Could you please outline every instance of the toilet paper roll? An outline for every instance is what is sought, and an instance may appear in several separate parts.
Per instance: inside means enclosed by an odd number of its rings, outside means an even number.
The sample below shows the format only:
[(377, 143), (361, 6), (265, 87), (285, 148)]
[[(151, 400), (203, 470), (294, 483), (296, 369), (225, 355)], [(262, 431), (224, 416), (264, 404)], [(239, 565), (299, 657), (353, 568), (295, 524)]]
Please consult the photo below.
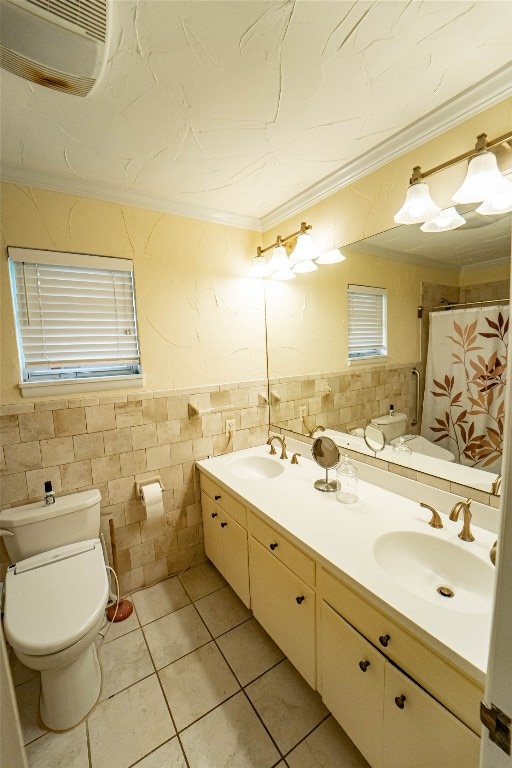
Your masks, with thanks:
[(153, 483), (142, 487), (141, 492), (143, 506), (145, 507), (146, 517), (148, 519), (156, 517), (164, 513), (162, 490), (160, 483)]

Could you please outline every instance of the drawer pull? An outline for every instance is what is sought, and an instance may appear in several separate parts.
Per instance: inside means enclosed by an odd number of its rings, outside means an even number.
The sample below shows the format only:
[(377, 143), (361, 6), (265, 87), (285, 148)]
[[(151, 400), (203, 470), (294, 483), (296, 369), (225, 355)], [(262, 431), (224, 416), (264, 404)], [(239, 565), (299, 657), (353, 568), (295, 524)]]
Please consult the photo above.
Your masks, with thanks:
[(302, 604), (305, 599), (305, 597), (303, 596), (297, 596), (296, 599), (297, 604)]
[(221, 527), (223, 528), (227, 526), (229, 524), (226, 522), (221, 522)]
[(215, 495), (214, 497), (215, 501), (217, 501), (221, 499), (221, 495)]
[(402, 694), (402, 695), (395, 697), (394, 701), (395, 701), (396, 706), (400, 709), (404, 709), (406, 698), (406, 696)]
[(379, 641), (382, 646), (387, 647), (390, 640), (391, 639), (389, 634), (385, 634), (387, 635), (383, 635), (379, 636)]
[(278, 547), (278, 543), (272, 543), (269, 545), (271, 550), (273, 551)]
[(211, 512), (211, 517), (214, 518), (218, 516), (218, 513), (217, 512), (213, 512), (212, 514)]
[(360, 668), (362, 672), (366, 672), (368, 667), (370, 666), (370, 662), (367, 660), (363, 661), (359, 661), (359, 668)]

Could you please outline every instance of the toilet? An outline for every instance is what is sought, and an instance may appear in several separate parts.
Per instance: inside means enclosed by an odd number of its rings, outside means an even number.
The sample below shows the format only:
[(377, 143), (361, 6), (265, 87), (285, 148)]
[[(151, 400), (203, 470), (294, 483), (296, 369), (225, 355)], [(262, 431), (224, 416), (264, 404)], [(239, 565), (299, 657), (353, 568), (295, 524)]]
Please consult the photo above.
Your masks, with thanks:
[(101, 673), (94, 640), (103, 623), (109, 588), (102, 546), (98, 537), (100, 522), (100, 494), (98, 489), (57, 497), (54, 504), (45, 506), (43, 501), (0, 511), (0, 527), (12, 565), (7, 570), (5, 582), (4, 626), (6, 637), (18, 658), (24, 665), (41, 673), (40, 713), (42, 722), (51, 730), (60, 731), (73, 727), (88, 714), (98, 699), (101, 687)]
[(413, 453), (419, 453), (423, 455), (447, 461), (453, 462), (455, 458), (454, 454), (450, 451), (429, 441), (424, 437), (417, 435), (406, 435), (407, 421), (407, 417), (405, 413), (401, 413), (396, 412), (392, 415), (388, 414), (371, 419), (371, 423), (382, 431), (388, 444), (400, 437), (405, 437), (407, 440), (407, 445)]

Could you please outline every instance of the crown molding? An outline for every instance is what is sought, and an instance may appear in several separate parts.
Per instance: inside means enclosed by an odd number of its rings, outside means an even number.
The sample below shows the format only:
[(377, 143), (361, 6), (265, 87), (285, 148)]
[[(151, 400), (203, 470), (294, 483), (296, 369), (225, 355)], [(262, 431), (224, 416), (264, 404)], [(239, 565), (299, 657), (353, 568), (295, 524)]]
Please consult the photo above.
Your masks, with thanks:
[(456, 96), (439, 107), (379, 144), (375, 147), (318, 182), (261, 218), (261, 229), (265, 232), (379, 168), (481, 112), (512, 96), (512, 62)]
[(9, 165), (3, 165), (0, 169), (0, 179), (6, 182), (34, 187), (126, 205), (134, 206), (170, 214), (253, 231), (261, 232), (261, 221), (256, 217), (246, 216), (175, 201), (122, 189), (107, 186), (81, 179), (74, 179), (70, 180), (39, 171), (34, 171)]
[(480, 262), (476, 264), (470, 264), (462, 266), (460, 270), (461, 274), (473, 272), (478, 271), (482, 269), (494, 267), (505, 266), (510, 267), (510, 258), (502, 258)]

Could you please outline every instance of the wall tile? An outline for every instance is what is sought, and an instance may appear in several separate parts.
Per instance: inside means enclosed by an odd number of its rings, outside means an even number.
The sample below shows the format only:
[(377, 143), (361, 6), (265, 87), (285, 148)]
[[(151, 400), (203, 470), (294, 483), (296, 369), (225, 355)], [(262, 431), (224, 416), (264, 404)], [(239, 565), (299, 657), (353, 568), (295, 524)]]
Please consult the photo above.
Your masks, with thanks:
[(125, 516), (126, 524), (129, 525), (129, 524), (143, 520), (145, 517), (145, 511), (141, 501), (135, 499), (124, 503)]
[(112, 480), (108, 482), (108, 493), (111, 505), (121, 502), (128, 501), (135, 498), (135, 477), (130, 477), (128, 478), (124, 478)]
[(150, 423), (163, 422), (168, 420), (168, 412), (166, 399), (163, 398), (153, 399), (154, 400), (143, 401), (142, 406), (142, 416), (144, 424)]
[(181, 425), (179, 419), (170, 420), (172, 421), (167, 420), (157, 423), (157, 440), (158, 444), (166, 444), (179, 441), (181, 436)]
[(142, 425), (142, 409), (140, 400), (127, 402), (115, 405), (115, 416), (117, 428), (121, 428)]
[(66, 408), (68, 408), (68, 399), (60, 399), (58, 400), (44, 400), (39, 402), (35, 402), (34, 407), (35, 411), (44, 410), (51, 411)]
[(166, 577), (168, 574), (168, 564), (166, 558), (162, 558), (151, 563), (145, 564), (143, 567), (145, 584), (148, 585)]
[(127, 427), (125, 428), (110, 430), (103, 432), (104, 446), (104, 450), (106, 455), (118, 453), (118, 454), (131, 451), (133, 448), (131, 429)]
[(171, 447), (171, 465), (181, 464), (193, 460), (193, 452), (192, 447), (193, 445), (191, 440), (187, 440), (179, 443), (173, 444)]
[(73, 436), (73, 442), (75, 458), (77, 461), (85, 459), (90, 459), (97, 458), (105, 454), (103, 433), (99, 432), (97, 433), (86, 433)]
[(4, 505), (9, 504), (14, 504), (26, 500), (28, 497), (27, 484), (27, 478), (25, 472), (21, 472), (4, 476), (0, 484), (0, 504)]
[(48, 440), (44, 440), (40, 442), (41, 449), (42, 463), (44, 467), (49, 466), (53, 466), (75, 461), (73, 439), (70, 437), (62, 437)]
[(54, 423), (51, 411), (38, 411), (19, 415), (18, 419), (20, 434), (20, 438), (22, 442), (26, 442), (52, 438), (55, 437)]
[(0, 446), (11, 445), (11, 444), (20, 443), (20, 433), (19, 429), (17, 425), (17, 416), (14, 416), (16, 426), (6, 426), (0, 427)]
[(120, 454), (120, 470), (121, 476), (136, 475), (145, 472), (148, 468), (146, 458), (146, 451), (143, 449)]
[(116, 545), (119, 550), (121, 550), (136, 546), (141, 543), (140, 532), (140, 527), (139, 523), (134, 523), (116, 529), (115, 533), (116, 537)]
[(82, 461), (65, 464), (61, 466), (61, 479), (63, 491), (87, 487), (92, 485), (91, 460), (84, 460)]
[(115, 413), (113, 404), (106, 405), (90, 406), (85, 408), (87, 427), (87, 432), (95, 432), (108, 430), (116, 428)]
[(171, 461), (171, 447), (168, 445), (162, 445), (154, 447), (150, 447), (146, 449), (146, 453), (147, 471), (154, 470), (170, 465)]
[(131, 429), (133, 448), (135, 450), (145, 448), (153, 447), (157, 445), (157, 431), (156, 424), (145, 424), (147, 425), (132, 427)]
[(165, 535), (165, 519), (163, 514), (155, 518), (143, 519), (140, 524), (141, 540), (143, 542), (156, 539), (161, 538)]
[(120, 457), (116, 454), (97, 458), (91, 460), (92, 476), (93, 482), (96, 483), (107, 482), (121, 477), (120, 464)]
[(129, 548), (131, 568), (134, 570), (147, 564), (155, 562), (155, 550), (153, 541), (151, 540)]
[(87, 428), (85, 412), (85, 408), (80, 407), (75, 408), (61, 409), (53, 412), (53, 420), (55, 427), (55, 434), (57, 437), (78, 435), (86, 432)]
[(56, 466), (48, 466), (43, 469), (33, 470), (26, 473), (26, 478), (28, 490), (28, 498), (33, 499), (42, 499), (44, 495), (44, 483), (51, 480), (53, 490), (57, 493), (62, 490), (61, 480), (60, 467)]
[(188, 419), (188, 406), (189, 398), (185, 396), (176, 396), (167, 398), (167, 420), (182, 419)]
[(12, 473), (36, 469), (42, 466), (40, 445), (39, 442), (28, 442), (19, 444), (5, 445), (4, 450), (6, 469), (7, 473)]

